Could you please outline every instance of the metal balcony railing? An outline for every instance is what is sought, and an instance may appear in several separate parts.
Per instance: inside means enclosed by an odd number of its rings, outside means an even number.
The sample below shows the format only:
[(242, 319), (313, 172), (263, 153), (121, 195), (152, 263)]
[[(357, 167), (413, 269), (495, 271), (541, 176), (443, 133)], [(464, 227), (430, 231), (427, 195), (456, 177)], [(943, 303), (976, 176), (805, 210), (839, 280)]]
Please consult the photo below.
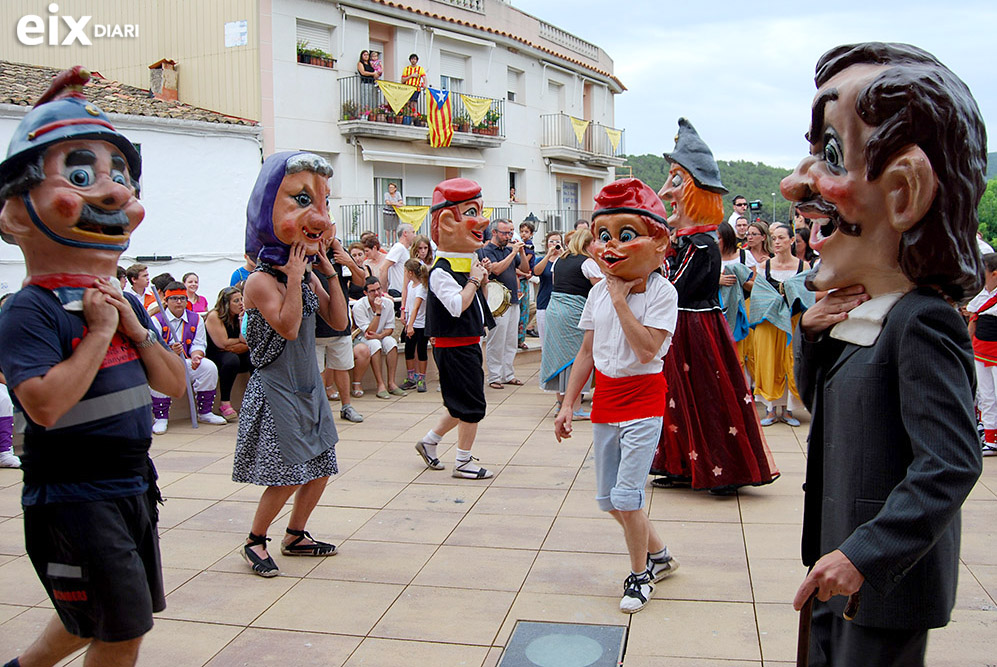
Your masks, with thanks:
[[(401, 114), (397, 114), (390, 108), (379, 87), (375, 84), (364, 83), (359, 75), (339, 79), (341, 106), (339, 120), (366, 120), (372, 122), (421, 126), (427, 126), (427, 92), (423, 91), (419, 94), (418, 99), (407, 104)], [(456, 131), (493, 136), (505, 137), (504, 114), (504, 99), (491, 98), (492, 105), (483, 122), (474, 127), (470, 127), (470, 117), (458, 92), (453, 92), (450, 97), (452, 125)]]
[(594, 122), (590, 122), (583, 135), (583, 140), (579, 143), (569, 115), (561, 113), (541, 115), (542, 125), (541, 147), (561, 147), (574, 149), (604, 156), (622, 158), (626, 155), (625, 146), (625, 130), (619, 130), (621, 134), (618, 146), (614, 149), (605, 129), (614, 130), (618, 129)]
[(557, 230), (565, 232), (572, 231), (577, 220), (582, 219), (591, 221), (593, 210), (573, 209), (568, 208), (564, 209), (541, 210), (540, 214), (545, 224), (545, 231), (552, 231)]

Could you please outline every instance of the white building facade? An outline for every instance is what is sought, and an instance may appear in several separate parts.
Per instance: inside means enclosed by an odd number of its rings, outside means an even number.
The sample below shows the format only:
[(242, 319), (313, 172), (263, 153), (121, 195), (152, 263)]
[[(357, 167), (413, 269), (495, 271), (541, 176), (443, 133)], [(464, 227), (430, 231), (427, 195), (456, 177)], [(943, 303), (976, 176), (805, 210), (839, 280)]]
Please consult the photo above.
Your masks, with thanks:
[[(614, 97), (625, 89), (612, 74), (612, 62), (601, 49), (498, 0), (413, 0), (405, 5), (374, 0), (261, 0), (261, 26), (270, 25), (271, 42), (260, 46), (263, 133), (266, 152), (297, 149), (314, 151), (330, 159), (336, 173), (332, 182), (333, 204), (339, 204), (340, 235), (350, 240), (367, 228), (383, 233), (382, 198), (389, 182), (396, 183), (407, 204), (428, 204), (436, 183), (459, 175), (481, 183), (486, 208), (494, 208), (493, 217), (508, 217), (518, 222), (532, 212), (547, 229), (570, 229), (577, 218), (590, 218), (594, 193), (615, 178), (614, 167), (622, 164), (625, 146), (623, 132), (614, 127)], [(428, 128), (418, 126), (418, 116), (399, 124), (390, 122), (392, 113), (378, 114), (385, 101), (378, 87), (361, 85), (356, 69), (361, 50), (381, 51), (385, 80), (398, 81), (411, 53), (418, 54), (430, 87), (450, 90), (455, 135), (450, 148), (431, 148), (427, 141)], [(458, 124), (465, 112), (460, 94), (491, 99), (491, 124), (477, 130)], [(336, 63), (305, 64), (297, 54), (299, 45), (334, 56)], [(414, 111), (426, 114), (426, 94), (422, 95)], [(581, 126), (581, 141), (576, 134), (574, 124)], [(517, 197), (509, 201), (513, 186)]]

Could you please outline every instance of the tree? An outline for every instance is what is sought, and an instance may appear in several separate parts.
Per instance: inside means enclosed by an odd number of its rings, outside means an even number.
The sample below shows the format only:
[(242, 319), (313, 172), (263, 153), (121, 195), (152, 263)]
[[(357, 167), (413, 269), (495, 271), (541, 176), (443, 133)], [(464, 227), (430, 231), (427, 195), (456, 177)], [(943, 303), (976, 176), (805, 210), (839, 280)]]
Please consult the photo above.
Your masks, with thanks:
[[(779, 181), (792, 172), (788, 170), (748, 161), (718, 161), (722, 181), (730, 192), (724, 199), (724, 215), (726, 219), (733, 210), (732, 200), (735, 195), (743, 195), (750, 201), (761, 201), (760, 216), (768, 222), (774, 219), (786, 222), (790, 221), (790, 203), (781, 196), (779, 189)], [(639, 179), (656, 189), (660, 188), (666, 180), (669, 167), (668, 162), (661, 156), (646, 154), (627, 157), (627, 164), (632, 168), (634, 177)], [(771, 211), (775, 192), (775, 212)]]
[(979, 230), (985, 240), (993, 247), (997, 238), (997, 177), (988, 181), (986, 189), (982, 197), (978, 208), (979, 224)]

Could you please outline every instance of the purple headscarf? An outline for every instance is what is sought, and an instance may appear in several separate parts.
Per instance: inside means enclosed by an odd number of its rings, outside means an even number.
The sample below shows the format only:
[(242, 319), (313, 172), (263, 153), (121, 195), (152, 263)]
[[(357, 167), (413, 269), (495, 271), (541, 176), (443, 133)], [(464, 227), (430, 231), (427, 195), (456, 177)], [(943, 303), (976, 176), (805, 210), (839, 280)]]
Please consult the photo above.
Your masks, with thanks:
[(332, 169), (325, 160), (313, 154), (302, 151), (287, 151), (271, 155), (264, 161), (248, 202), (245, 244), (246, 254), (260, 262), (278, 266), (286, 264), (289, 257), (290, 246), (279, 240), (274, 233), (273, 218), (273, 210), (277, 192), (287, 172), (289, 160), (298, 156), (309, 156), (305, 165), (294, 165), (299, 172), (303, 168), (330, 177), (332, 173)]

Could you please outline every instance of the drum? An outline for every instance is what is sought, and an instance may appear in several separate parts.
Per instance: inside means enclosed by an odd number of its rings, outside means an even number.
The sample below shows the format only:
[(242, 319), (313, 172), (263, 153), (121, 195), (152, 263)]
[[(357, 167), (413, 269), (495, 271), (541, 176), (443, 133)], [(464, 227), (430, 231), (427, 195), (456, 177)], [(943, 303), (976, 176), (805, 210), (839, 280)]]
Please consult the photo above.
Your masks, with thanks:
[(497, 280), (490, 280), (485, 287), (485, 299), (493, 317), (499, 317), (507, 311), (511, 304), (511, 295), (510, 290)]

